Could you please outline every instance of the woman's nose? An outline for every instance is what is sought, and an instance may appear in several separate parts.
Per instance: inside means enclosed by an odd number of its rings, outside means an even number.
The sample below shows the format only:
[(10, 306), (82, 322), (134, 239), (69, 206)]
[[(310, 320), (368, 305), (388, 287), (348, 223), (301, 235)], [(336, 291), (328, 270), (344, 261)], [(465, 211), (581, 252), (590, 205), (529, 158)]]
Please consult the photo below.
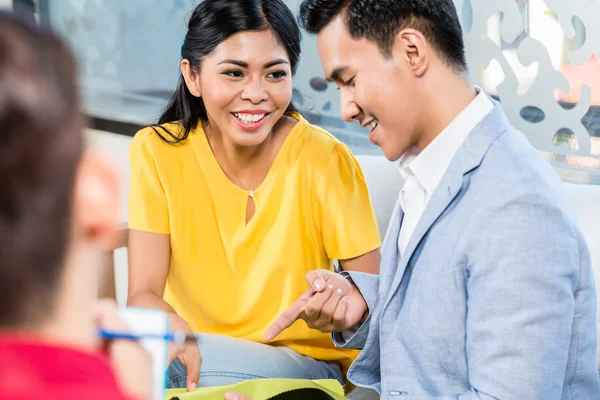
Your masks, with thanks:
[(242, 99), (251, 101), (253, 104), (257, 104), (267, 99), (267, 94), (260, 80), (253, 80), (246, 85), (242, 93)]

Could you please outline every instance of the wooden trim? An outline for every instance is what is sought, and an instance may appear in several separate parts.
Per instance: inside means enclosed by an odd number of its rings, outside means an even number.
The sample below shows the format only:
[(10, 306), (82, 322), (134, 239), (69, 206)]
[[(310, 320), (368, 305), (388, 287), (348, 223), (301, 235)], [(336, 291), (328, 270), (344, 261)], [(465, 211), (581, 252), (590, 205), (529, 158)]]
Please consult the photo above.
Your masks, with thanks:
[(136, 134), (136, 132), (145, 127), (144, 125), (126, 122), (119, 121), (115, 119), (113, 120), (90, 116), (88, 116), (88, 128), (117, 134), (125, 136), (132, 137)]

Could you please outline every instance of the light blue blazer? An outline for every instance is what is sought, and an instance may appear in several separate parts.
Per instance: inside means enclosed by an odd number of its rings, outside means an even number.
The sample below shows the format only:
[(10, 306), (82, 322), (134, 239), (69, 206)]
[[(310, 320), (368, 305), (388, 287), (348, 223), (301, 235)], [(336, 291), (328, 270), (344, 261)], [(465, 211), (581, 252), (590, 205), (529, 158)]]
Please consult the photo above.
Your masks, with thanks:
[(494, 110), (471, 132), (455, 156), (437, 189), (433, 194), (400, 260), (398, 256), (397, 241), (403, 216), (400, 208), (394, 213), (383, 245), (380, 276), (357, 273), (349, 273), (368, 303), (371, 316), (347, 343), (340, 334), (334, 334), (335, 343), (342, 347), (364, 349), (349, 370), (349, 378), (355, 385), (376, 389), (384, 399), (485, 399), (550, 400), (555, 399), (600, 400), (600, 381), (596, 361), (596, 294), (588, 249), (557, 175), (544, 159), (509, 123), (499, 104), (495, 102)]

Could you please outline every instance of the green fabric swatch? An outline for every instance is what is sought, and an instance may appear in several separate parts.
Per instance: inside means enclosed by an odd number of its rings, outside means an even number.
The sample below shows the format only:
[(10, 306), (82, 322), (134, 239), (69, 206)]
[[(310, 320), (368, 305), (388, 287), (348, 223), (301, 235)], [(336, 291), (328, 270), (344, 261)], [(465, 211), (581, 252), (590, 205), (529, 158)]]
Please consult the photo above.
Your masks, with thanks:
[(234, 391), (249, 396), (255, 400), (266, 400), (283, 393), (299, 390), (316, 390), (328, 395), (335, 400), (339, 400), (346, 399), (342, 385), (336, 379), (324, 380), (277, 379), (252, 379), (234, 385), (226, 386), (199, 388), (192, 392), (187, 392), (186, 389), (170, 389), (166, 390), (166, 400), (224, 400), (225, 392)]

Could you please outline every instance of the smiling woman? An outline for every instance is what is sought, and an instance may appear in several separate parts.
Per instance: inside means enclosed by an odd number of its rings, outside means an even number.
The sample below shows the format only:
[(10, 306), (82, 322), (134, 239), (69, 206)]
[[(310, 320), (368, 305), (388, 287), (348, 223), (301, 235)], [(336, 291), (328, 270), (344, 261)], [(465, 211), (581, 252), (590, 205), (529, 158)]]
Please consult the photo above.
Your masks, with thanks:
[[(144, 129), (135, 136), (130, 150), (131, 178), (129, 213), (129, 305), (160, 308), (170, 313), (173, 330), (199, 333), (199, 346), (172, 349), (169, 387), (218, 386), (258, 377), (319, 379), (332, 378), (343, 381), (343, 372), (357, 355), (356, 351), (335, 348), (329, 336), (298, 323), (267, 345), (263, 335), (272, 322), (309, 288), (304, 276), (313, 269), (333, 269), (333, 260), (339, 260), (343, 269), (377, 273), (379, 266), (379, 233), (362, 171), (348, 148), (328, 133), (308, 123), (292, 106), (292, 80), (300, 55), (300, 32), (293, 15), (281, 0), (205, 0), (193, 12), (182, 48), (181, 79), (177, 90), (157, 124)], [(344, 308), (343, 294), (329, 293)]]
[[(293, 118), (285, 118), (288, 123), (275, 126), (282, 118), (284, 114), (293, 110), (290, 106), (292, 94), (292, 73), (295, 68), (298, 56), (295, 49), (286, 50), (280, 43), (279, 35), (270, 30), (235, 33), (214, 49), (209, 56), (203, 59), (201, 68), (195, 67), (185, 58), (182, 62), (181, 67), (187, 90), (205, 107), (207, 117), (200, 116), (214, 151), (230, 145), (245, 148), (279, 146), (289, 131), (290, 126), (294, 124)], [(273, 131), (271, 143), (264, 143)], [(230, 147), (229, 152), (235, 151)]]
[[(209, 123), (207, 106), (212, 104), (213, 97), (206, 98), (207, 94), (212, 92), (215, 87), (220, 88), (214, 95), (220, 95), (218, 102), (226, 101), (227, 94), (237, 94), (236, 89), (250, 78), (255, 81), (258, 73), (260, 82), (281, 83), (270, 87), (280, 94), (277, 99), (287, 102), (278, 115), (296, 110), (291, 103), (291, 76), (295, 73), (300, 55), (300, 32), (291, 12), (285, 4), (273, 1), (255, 2), (209, 2), (204, 6), (198, 6), (191, 16), (181, 52), (182, 59), (181, 68), (182, 73), (178, 87), (169, 104), (158, 122), (160, 124), (177, 121), (181, 121), (183, 132), (172, 132), (162, 129), (167, 136), (161, 136), (170, 142), (178, 142), (186, 139), (190, 131), (196, 127), (198, 123)], [(229, 44), (225, 50), (220, 44), (227, 40)], [(260, 59), (266, 60), (260, 65)], [(201, 86), (205, 88), (203, 96)], [(235, 56), (230, 59), (227, 54)], [(274, 58), (268, 59), (272, 54)]]

